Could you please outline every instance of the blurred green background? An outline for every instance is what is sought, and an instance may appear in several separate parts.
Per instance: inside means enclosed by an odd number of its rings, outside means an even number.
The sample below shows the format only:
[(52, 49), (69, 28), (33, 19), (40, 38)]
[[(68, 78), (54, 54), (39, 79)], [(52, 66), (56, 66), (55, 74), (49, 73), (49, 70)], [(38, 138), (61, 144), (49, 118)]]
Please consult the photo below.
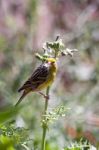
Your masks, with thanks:
[[(42, 44), (47, 41), (54, 41), (58, 34), (63, 40), (67, 48), (75, 48), (79, 50), (72, 58), (68, 57), (62, 57), (58, 62), (58, 66), (59, 66), (56, 79), (52, 87), (51, 94), (51, 98), (49, 106), (49, 109), (61, 105), (63, 105), (70, 109), (69, 113), (62, 119), (61, 119), (51, 126), (47, 135), (48, 145), (48, 150), (53, 149), (57, 149), (66, 146), (66, 142), (73, 140), (77, 140), (81, 138), (87, 139), (93, 145), (98, 145), (99, 141), (99, 1), (97, 0), (42, 0), (44, 1), (36, 0), (1, 0), (0, 3), (0, 108), (1, 110), (6, 107), (14, 105), (21, 95), (17, 92), (19, 87), (28, 79), (32, 72), (40, 63), (35, 57), (36, 52), (43, 53)], [(40, 126), (40, 122), (44, 107), (44, 102), (42, 97), (36, 93), (32, 93), (24, 99), (21, 105), (22, 106), (16, 114), (14, 128), (22, 127), (28, 129), (28, 134), (25, 138), (30, 139), (28, 143), (30, 146), (34, 145), (35, 149), (39, 145), (41, 138), (42, 132)], [(16, 147), (18, 150), (23, 148)], [(8, 132), (7, 123), (6, 125), (7, 130)], [(23, 139), (24, 142), (24, 136)]]

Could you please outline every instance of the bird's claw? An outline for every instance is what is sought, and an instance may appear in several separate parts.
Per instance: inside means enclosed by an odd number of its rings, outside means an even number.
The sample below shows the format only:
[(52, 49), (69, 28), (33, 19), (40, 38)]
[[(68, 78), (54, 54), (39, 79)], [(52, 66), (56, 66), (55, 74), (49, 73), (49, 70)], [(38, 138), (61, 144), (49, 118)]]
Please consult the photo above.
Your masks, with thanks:
[(49, 100), (49, 95), (46, 95), (41, 92), (38, 93), (40, 94), (45, 98), (43, 99)]
[(44, 98), (47, 100), (49, 100), (49, 95), (45, 95)]

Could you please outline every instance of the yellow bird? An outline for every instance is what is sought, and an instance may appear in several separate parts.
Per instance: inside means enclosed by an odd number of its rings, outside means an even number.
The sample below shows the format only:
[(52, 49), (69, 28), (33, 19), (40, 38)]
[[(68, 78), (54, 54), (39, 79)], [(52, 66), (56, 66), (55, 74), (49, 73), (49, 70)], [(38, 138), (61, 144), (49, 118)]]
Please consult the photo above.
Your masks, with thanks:
[(23, 91), (22, 95), (18, 101), (15, 106), (17, 106), (23, 99), (28, 93), (33, 92), (38, 92), (44, 96), (44, 94), (40, 92), (42, 90), (46, 88), (52, 84), (56, 75), (57, 69), (56, 59), (54, 58), (47, 58), (45, 62), (44, 62), (35, 70), (31, 76), (23, 85), (18, 91), (19, 92)]

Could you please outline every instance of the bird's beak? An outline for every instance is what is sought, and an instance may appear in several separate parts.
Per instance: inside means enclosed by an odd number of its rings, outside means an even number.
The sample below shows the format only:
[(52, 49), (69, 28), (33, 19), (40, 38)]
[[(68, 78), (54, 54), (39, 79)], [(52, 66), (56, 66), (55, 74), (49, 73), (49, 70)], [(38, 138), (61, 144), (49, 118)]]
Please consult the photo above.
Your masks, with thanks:
[(48, 64), (51, 64), (51, 62), (48, 62)]

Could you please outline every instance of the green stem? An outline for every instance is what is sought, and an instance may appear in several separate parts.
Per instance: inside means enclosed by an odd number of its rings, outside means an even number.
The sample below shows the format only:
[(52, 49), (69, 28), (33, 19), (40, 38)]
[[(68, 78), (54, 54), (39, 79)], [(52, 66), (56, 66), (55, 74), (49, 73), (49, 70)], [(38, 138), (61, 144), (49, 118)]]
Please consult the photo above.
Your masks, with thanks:
[[(41, 150), (45, 150), (46, 140), (46, 136), (47, 126), (45, 122), (44, 122), (42, 126), (43, 129), (42, 140)], [(46, 90), (46, 94), (47, 98), (45, 98), (45, 102), (44, 115), (44, 120), (46, 120), (46, 114), (48, 106), (48, 102), (49, 98), (48, 100), (50, 87), (48, 86)]]

